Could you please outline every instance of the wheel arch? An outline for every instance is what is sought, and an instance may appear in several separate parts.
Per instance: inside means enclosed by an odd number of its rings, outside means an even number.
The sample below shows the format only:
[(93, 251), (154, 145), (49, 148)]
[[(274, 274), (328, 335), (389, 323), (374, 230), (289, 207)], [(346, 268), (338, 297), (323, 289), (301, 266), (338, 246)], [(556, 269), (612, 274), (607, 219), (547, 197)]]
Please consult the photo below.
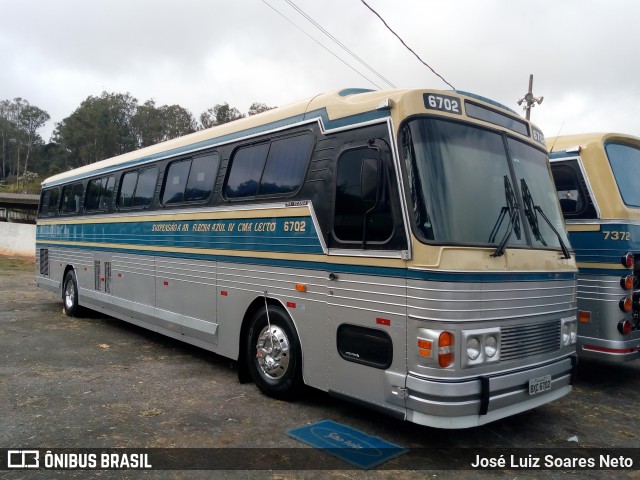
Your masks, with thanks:
[[(265, 296), (261, 295), (256, 297), (247, 308), (243, 317), (239, 336), (237, 340), (238, 342), (238, 378), (241, 383), (248, 383), (252, 381), (245, 361), (246, 349), (246, 337), (248, 333), (251, 320), (254, 316), (265, 304)], [(266, 299), (267, 305), (278, 306), (282, 308), (293, 324), (300, 348), (301, 354), (302, 371), (304, 372), (304, 350), (296, 322), (282, 301), (276, 298), (267, 296)]]

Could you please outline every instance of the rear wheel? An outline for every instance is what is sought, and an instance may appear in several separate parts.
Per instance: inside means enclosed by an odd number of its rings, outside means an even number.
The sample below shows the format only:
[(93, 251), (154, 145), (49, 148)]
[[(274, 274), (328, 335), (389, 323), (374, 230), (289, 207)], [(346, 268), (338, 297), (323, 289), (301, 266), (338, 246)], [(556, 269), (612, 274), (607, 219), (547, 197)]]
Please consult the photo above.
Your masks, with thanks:
[(268, 320), (266, 307), (259, 310), (251, 320), (247, 336), (246, 359), (248, 369), (255, 383), (264, 394), (277, 399), (291, 399), (296, 397), (301, 391), (303, 384), (301, 369), (302, 365), (301, 346), (294, 325), (286, 311), (278, 306), (268, 305)]
[(64, 313), (68, 316), (76, 316), (78, 313), (80, 308), (78, 304), (78, 290), (76, 276), (74, 270), (69, 270), (64, 277), (63, 286), (63, 296), (62, 294)]

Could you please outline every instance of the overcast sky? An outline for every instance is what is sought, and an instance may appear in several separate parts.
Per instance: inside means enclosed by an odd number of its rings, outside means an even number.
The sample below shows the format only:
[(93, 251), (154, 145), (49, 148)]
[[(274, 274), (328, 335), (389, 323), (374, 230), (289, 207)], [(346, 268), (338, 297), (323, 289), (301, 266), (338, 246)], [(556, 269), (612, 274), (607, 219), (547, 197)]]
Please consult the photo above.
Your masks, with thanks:
[[(153, 98), (158, 106), (177, 104), (187, 108), (197, 117), (206, 109), (224, 101), (245, 113), (254, 101), (276, 106), (346, 87), (377, 88), (277, 13), (276, 9), (372, 81), (387, 89), (386, 84), (339, 48), (283, 0), (0, 0), (0, 100), (21, 97), (50, 113), (52, 119), (40, 133), (48, 140), (55, 123), (70, 115), (88, 95), (99, 96), (103, 91), (132, 94), (140, 103)], [(521, 112), (516, 101), (527, 93), (529, 74), (534, 74), (534, 96), (544, 96), (544, 102), (532, 110), (532, 118), (548, 136), (593, 131), (617, 131), (640, 136), (640, 121), (636, 111), (640, 103), (640, 1), (630, 0), (366, 0), (411, 47), (455, 88), (491, 98)], [(359, 0), (292, 0), (298, 7), (398, 88), (450, 88), (418, 61)]]

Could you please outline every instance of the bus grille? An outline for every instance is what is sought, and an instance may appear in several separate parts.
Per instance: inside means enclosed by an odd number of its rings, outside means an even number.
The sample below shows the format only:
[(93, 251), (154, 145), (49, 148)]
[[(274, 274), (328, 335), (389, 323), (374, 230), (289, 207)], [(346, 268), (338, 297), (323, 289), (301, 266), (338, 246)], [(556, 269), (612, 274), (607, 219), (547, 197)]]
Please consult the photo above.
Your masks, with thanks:
[(549, 322), (501, 327), (501, 349), (500, 358), (502, 361), (515, 359), (557, 351), (560, 347), (561, 335), (561, 324), (560, 320), (549, 321)]

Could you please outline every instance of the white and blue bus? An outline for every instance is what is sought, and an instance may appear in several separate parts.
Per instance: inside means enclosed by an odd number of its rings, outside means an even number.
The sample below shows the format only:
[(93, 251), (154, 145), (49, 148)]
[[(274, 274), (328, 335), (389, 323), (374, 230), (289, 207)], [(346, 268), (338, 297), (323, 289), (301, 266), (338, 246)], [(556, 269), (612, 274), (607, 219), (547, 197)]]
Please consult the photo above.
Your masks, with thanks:
[(575, 369), (576, 299), (576, 264), (569, 247), (550, 172), (543, 135), (536, 127), (497, 103), (464, 92), (420, 90), (373, 91), (350, 89), (316, 97), (57, 175), (43, 182), (37, 230), (37, 284), (60, 295), (69, 316), (84, 306), (237, 360), (241, 379), (252, 379), (263, 393), (278, 398), (292, 398), (305, 384), (415, 423), (446, 428), (462, 428), (482, 424), (544, 404), (570, 392)]
[(640, 138), (618, 133), (593, 133), (549, 138), (551, 167), (570, 239), (575, 251), (579, 269), (578, 286), (578, 331), (577, 352), (579, 356), (597, 358), (614, 362), (622, 362), (640, 358)]

